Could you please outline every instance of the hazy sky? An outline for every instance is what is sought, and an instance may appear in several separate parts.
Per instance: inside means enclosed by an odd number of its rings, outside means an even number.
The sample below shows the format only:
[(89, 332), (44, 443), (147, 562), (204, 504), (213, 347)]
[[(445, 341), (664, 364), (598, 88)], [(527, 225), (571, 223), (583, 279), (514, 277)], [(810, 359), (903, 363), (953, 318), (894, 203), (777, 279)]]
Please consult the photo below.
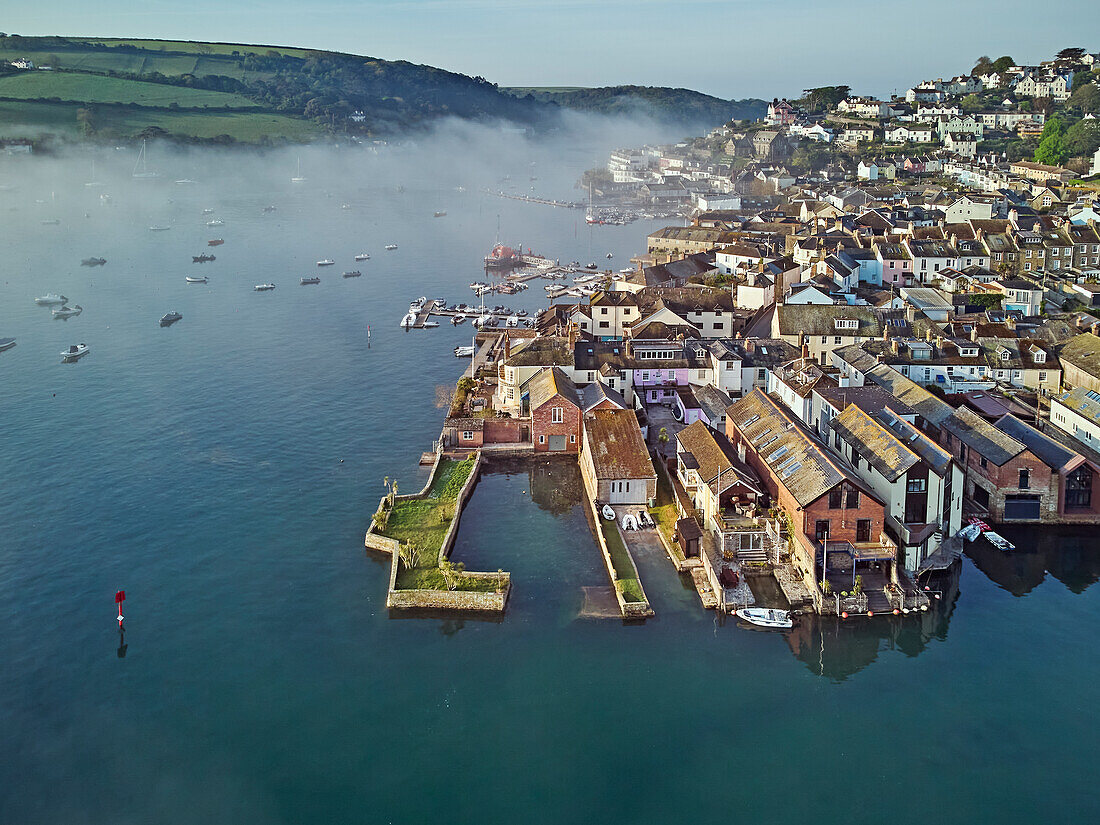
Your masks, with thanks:
[(848, 83), (858, 92), (886, 95), (926, 78), (968, 71), (977, 56), (1009, 54), (1021, 62), (1035, 62), (1070, 44), (1100, 51), (1100, 14), (1091, 0), (1050, 0), (1040, 3), (993, 0), (926, 0), (920, 4), (843, 0), (829, 4), (811, 0), (680, 0), (400, 0), (96, 0), (55, 0), (49, 4), (9, 3), (0, 22), (7, 33), (131, 36), (305, 46), (429, 64), (513, 86), (638, 84), (688, 87), (726, 98), (789, 96), (808, 86)]

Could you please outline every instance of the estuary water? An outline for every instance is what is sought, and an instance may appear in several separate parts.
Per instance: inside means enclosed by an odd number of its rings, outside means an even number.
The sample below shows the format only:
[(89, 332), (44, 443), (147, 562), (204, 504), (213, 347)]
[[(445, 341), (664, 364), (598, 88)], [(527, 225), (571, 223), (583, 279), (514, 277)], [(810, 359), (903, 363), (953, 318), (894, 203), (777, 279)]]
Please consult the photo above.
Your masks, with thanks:
[[(1086, 776), (1100, 758), (1097, 735), (1100, 548), (1090, 536), (1046, 530), (1012, 533), (1022, 550), (1008, 558), (976, 545), (927, 616), (805, 624), (789, 635), (748, 630), (704, 612), (671, 568), (646, 563), (646, 586), (658, 616), (640, 626), (580, 617), (585, 588), (608, 585), (582, 510), (576, 469), (567, 464), (494, 467), (476, 487), (454, 551), (472, 569), (513, 571), (514, 596), (502, 621), (389, 615), (384, 606), (387, 565), (363, 552), (363, 535), (388, 474), (410, 492), (426, 479), (415, 463), (440, 429), (434, 386), (452, 383), (463, 366), (450, 351), (470, 338), (470, 326), (403, 333), (397, 323), (417, 295), (469, 302), (483, 256), (498, 236), (556, 258), (626, 265), (655, 224), (587, 228), (581, 212), (507, 201), (480, 191), (486, 186), (581, 199), (570, 185), (594, 156), (519, 143), (479, 164), (413, 148), (306, 153), (297, 185), (295, 156), (148, 155), (160, 179), (132, 180), (133, 149), (99, 155), (93, 181), (89, 158), (4, 160), (0, 196), (0, 335), (19, 342), (0, 356), (0, 663), (0, 823), (32, 823), (807, 822), (1025, 822), (1093, 819), (1100, 809)], [(49, 290), (62, 293), (85, 312), (63, 322), (32, 301)], [(524, 294), (492, 301), (533, 310), (546, 302), (539, 282)], [(76, 364), (61, 365), (58, 351), (83, 341), (92, 351)], [(113, 594), (127, 591), (125, 637), (116, 628)], [(191, 264), (211, 238), (224, 238), (213, 263)], [(169, 309), (184, 315), (172, 328), (156, 324)], [(109, 261), (94, 270), (78, 264), (93, 254)], [(301, 288), (298, 278), (316, 272), (322, 284)], [(207, 286), (184, 283), (198, 271), (210, 277)]]

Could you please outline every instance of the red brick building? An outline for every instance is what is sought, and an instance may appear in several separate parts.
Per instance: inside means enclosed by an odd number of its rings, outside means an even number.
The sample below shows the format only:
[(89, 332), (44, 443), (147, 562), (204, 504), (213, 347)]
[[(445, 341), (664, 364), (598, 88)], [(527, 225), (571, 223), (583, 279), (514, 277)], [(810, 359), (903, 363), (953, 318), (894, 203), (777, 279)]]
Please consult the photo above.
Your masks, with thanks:
[(578, 393), (571, 379), (558, 367), (550, 367), (539, 371), (527, 382), (521, 394), (527, 396), (530, 410), (532, 441), (536, 452), (555, 452), (578, 453), (580, 449), (582, 428), (582, 412)]
[(822, 566), (824, 562), (823, 545), (827, 539), (829, 556), (844, 554), (849, 558), (853, 575), (862, 568), (883, 567), (889, 580), (896, 582), (897, 547), (885, 532), (885, 504), (824, 448), (784, 406), (758, 388), (730, 406), (727, 411), (726, 434), (746, 463), (757, 473), (772, 501), (789, 516), (794, 540), (794, 564), (811, 584), (816, 603), (820, 607)]

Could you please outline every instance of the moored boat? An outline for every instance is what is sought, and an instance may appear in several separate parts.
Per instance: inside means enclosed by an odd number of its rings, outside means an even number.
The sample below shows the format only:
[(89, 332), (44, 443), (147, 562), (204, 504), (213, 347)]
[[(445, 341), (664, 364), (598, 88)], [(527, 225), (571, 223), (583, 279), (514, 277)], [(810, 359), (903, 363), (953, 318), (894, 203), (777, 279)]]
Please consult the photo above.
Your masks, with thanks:
[(183, 315), (175, 311), (171, 311), (162, 316), (159, 322), (162, 327), (170, 326), (172, 324), (182, 319)]
[(153, 225), (149, 227), (149, 231), (159, 232), (163, 231), (167, 231), (171, 229), (171, 226), (159, 225)]
[(334, 265), (335, 261), (331, 259), (323, 259), (316, 262), (316, 266), (323, 267), (330, 266)]
[(269, 291), (275, 289), (275, 285), (271, 283), (265, 283), (253, 286), (255, 291)]
[(185, 280), (188, 283), (200, 283), (204, 284), (208, 283), (208, 278), (204, 276), (186, 276)]
[(61, 352), (60, 355), (62, 359), (68, 361), (75, 360), (88, 352), (89, 348), (85, 343), (79, 343), (81, 344), (72, 345), (66, 350)]
[(106, 259), (102, 258), (92, 257), (90, 258), (84, 259), (81, 261), (81, 265), (90, 267), (99, 266), (105, 265)]
[(601, 513), (604, 519), (610, 521), (615, 521), (615, 512), (613, 508), (608, 504), (604, 504), (601, 509)]
[(60, 304), (65, 304), (68, 300), (66, 296), (54, 293), (47, 293), (46, 295), (35, 298), (35, 303), (41, 306), (46, 306)]
[(398, 248), (397, 244), (389, 244), (385, 246), (385, 249), (389, 251), (395, 250)]
[(984, 538), (995, 548), (1003, 552), (1011, 551), (1016, 549), (1015, 545), (994, 531), (988, 530), (983, 533)]
[(356, 278), (362, 275), (361, 271), (356, 270), (352, 271), (343, 272), (342, 275), (343, 278)]
[(313, 277), (303, 277), (299, 280), (301, 285), (312, 285), (320, 283), (320, 278), (315, 276)]
[(416, 320), (416, 315), (412, 312), (408, 312), (403, 318), (400, 323), (400, 327), (407, 329), (411, 328), (415, 324)]
[(207, 254), (203, 254), (198, 256), (193, 256), (193, 263), (203, 263), (216, 260), (216, 256)]
[(52, 315), (56, 318), (66, 319), (67, 318), (79, 315), (82, 311), (82, 307), (78, 305), (71, 307), (64, 305), (59, 308), (52, 310)]
[(215, 219), (210, 221), (205, 224), (209, 227), (223, 226), (225, 222), (219, 219)]
[(212, 239), (208, 241), (208, 246), (211, 247), (219, 246), (224, 244), (224, 239)]
[(471, 344), (466, 346), (456, 346), (454, 349), (454, 353), (455, 357), (472, 357), (474, 353), (474, 348)]
[(357, 262), (365, 261), (370, 259), (370, 254), (363, 252), (354, 256), (354, 260)]
[(736, 610), (736, 616), (756, 626), (780, 629), (789, 629), (793, 627), (793, 621), (789, 611), (769, 608), (748, 607)]
[(15, 338), (7, 337), (9, 338), (0, 338), (0, 351), (4, 351), (11, 348), (15, 346), (16, 342)]
[(437, 218), (446, 216), (448, 212), (444, 211), (435, 211), (433, 216)]

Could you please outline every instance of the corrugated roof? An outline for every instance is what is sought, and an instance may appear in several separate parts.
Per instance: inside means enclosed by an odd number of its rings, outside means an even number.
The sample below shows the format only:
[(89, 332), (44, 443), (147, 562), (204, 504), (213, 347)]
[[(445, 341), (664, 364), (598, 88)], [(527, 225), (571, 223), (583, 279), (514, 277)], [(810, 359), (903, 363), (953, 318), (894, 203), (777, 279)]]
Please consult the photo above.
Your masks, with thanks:
[(598, 410), (587, 415), (584, 420), (584, 434), (597, 479), (604, 480), (627, 480), (656, 478), (656, 473), (651, 461), (634, 412), (630, 410)]

